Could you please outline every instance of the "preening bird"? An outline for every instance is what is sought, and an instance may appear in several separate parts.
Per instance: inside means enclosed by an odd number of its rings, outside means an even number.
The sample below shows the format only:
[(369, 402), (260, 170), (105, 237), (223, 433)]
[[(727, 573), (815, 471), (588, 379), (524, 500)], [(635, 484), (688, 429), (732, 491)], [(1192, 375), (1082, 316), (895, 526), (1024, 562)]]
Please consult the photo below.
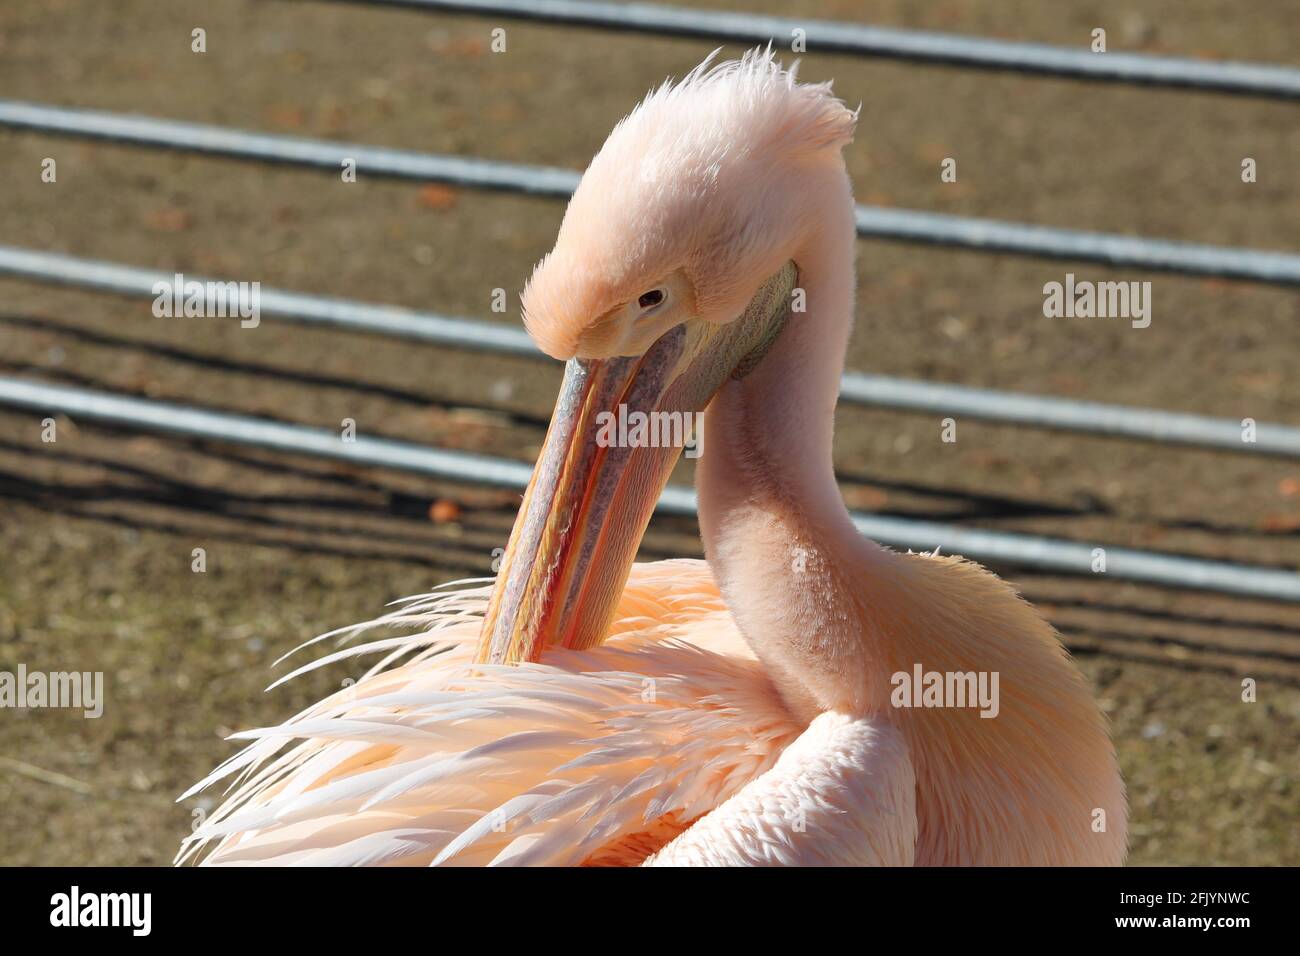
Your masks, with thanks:
[[(1001, 579), (960, 557), (894, 553), (859, 536), (832, 474), (832, 419), (853, 314), (855, 241), (853, 194), (842, 156), (858, 118), (823, 85), (801, 84), (766, 51), (701, 66), (653, 92), (610, 134), (573, 195), (553, 250), (539, 263), (523, 295), (526, 327), (542, 351), (568, 363), (552, 421), (496, 579), (423, 594), (351, 633), (392, 626), (402, 632), (330, 654), (310, 666), (368, 652), (384, 655), (365, 677), (280, 725), (235, 735), (251, 742), (185, 796), (226, 779), (229, 797), (184, 843), (177, 859), (220, 864), (808, 865), (1121, 864), (1126, 852), (1126, 798), (1105, 721), (1055, 631)], [(661, 442), (597, 440), (608, 414), (670, 416), (705, 413), (696, 479), (706, 559), (633, 563), (638, 546), (682, 448)], [(964, 675), (997, 675), (995, 714), (950, 698)], [(904, 675), (938, 675), (949, 695), (900, 695)], [(874, 321), (859, 334), (888, 335), (887, 323)]]

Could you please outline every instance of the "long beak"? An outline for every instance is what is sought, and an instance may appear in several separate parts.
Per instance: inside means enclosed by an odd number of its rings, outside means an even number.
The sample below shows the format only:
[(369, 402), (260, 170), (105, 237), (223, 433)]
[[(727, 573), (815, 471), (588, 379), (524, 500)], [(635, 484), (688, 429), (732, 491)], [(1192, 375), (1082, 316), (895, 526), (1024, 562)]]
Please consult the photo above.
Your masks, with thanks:
[[(728, 377), (743, 375), (759, 361), (785, 324), (797, 275), (795, 265), (789, 262), (764, 285), (741, 317), (721, 327), (693, 321), (670, 329), (641, 356), (569, 360), (549, 430), (506, 549), (481, 630), (478, 652), (479, 662), (512, 663), (537, 660), (546, 647), (554, 645), (580, 649), (597, 645), (605, 636), (656, 503), (682, 451), (690, 427)], [(638, 418), (675, 426), (652, 429), (649, 434), (672, 435), (674, 442), (610, 441), (625, 434), (610, 423)]]

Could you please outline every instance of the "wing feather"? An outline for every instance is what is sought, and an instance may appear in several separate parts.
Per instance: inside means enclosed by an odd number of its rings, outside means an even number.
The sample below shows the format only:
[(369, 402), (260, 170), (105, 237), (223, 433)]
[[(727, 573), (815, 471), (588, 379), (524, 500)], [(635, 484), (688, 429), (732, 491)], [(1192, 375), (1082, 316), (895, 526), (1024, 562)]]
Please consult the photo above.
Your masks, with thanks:
[(826, 713), (817, 717), (797, 740), (785, 749), (774, 766), (750, 781), (651, 858), (647, 865), (875, 865), (912, 866), (917, 835), (915, 774), (903, 736), (896, 727), (880, 719)]
[(361, 680), (282, 724), (235, 735), (249, 744), (185, 795), (228, 779), (228, 799), (182, 845), (177, 862), (343, 865), (449, 864), (579, 864), (611, 845), (640, 846), (673, 837), (692, 818), (713, 809), (770, 769), (799, 732), (762, 669), (742, 645), (704, 562), (670, 561), (635, 567), (607, 642), (588, 651), (553, 650), (540, 663), (509, 666), (475, 664), (472, 657), (489, 588), (436, 592), (404, 601), (377, 621), (333, 633), (345, 643), (379, 626), (412, 632), (336, 651), (292, 671), (294, 677), (330, 661), (379, 652), (384, 660)]

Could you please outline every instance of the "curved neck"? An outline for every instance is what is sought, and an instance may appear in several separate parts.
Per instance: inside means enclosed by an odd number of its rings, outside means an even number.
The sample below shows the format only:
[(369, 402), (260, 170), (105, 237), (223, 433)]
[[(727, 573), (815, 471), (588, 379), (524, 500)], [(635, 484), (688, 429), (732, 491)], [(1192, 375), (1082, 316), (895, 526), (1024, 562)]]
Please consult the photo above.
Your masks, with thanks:
[[(915, 777), (917, 865), (1113, 864), (1123, 860), (1126, 832), (1125, 793), (1102, 715), (1051, 627), (1001, 580), (965, 560), (901, 555), (858, 535), (837, 488), (831, 459), (832, 417), (851, 320), (855, 239), (847, 185), (836, 197), (826, 190), (821, 229), (793, 254), (807, 298), (807, 313), (792, 315), (771, 349), (749, 375), (724, 386), (706, 412), (704, 449), (696, 471), (705, 551), (730, 613), (794, 716), (807, 724), (826, 711), (882, 720), (900, 730)], [(893, 706), (894, 676), (922, 669), (932, 673), (999, 677), (996, 721), (968, 707)], [(1091, 826), (1100, 807), (1111, 825), (1100, 834)], [(856, 772), (863, 787), (876, 766)]]
[(886, 553), (857, 534), (838, 490), (832, 463), (833, 416), (852, 318), (855, 241), (852, 198), (843, 168), (838, 168), (814, 201), (819, 207), (809, 221), (817, 223), (791, 256), (799, 268), (805, 311), (793, 313), (778, 339), (752, 373), (723, 387), (706, 412), (704, 452), (697, 468), (701, 528), (706, 554), (733, 617), (796, 715), (806, 720), (828, 709), (860, 711), (867, 707), (865, 674), (847, 672), (843, 661), (870, 666), (853, 626), (852, 587), (842, 574)]

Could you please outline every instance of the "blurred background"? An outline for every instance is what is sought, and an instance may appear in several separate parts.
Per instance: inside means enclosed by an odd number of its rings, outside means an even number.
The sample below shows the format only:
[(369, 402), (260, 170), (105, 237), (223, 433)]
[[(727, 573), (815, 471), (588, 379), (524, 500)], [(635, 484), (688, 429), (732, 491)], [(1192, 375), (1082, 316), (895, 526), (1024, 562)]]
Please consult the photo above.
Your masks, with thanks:
[[(458, 577), (485, 575), (508, 533), (519, 495), (379, 469), (195, 440), (169, 439), (62, 418), (56, 444), (40, 442), (40, 414), (0, 408), (0, 669), (104, 671), (107, 702), (100, 720), (55, 710), (0, 710), (0, 864), (166, 864), (203, 802), (174, 799), (234, 749), (225, 734), (282, 720), (357, 673), (331, 668), (265, 694), (276, 658), (310, 636), (376, 615), (386, 602)], [(278, 0), (9, 0), (0, 7), (0, 98), (143, 114), (276, 133), (581, 169), (612, 127), (652, 86), (697, 64), (716, 43), (329, 2)], [(847, 159), (860, 203), (1271, 250), (1300, 250), (1300, 124), (1295, 102), (1022, 76), (820, 53), (803, 54), (802, 79), (827, 80), (862, 117)], [(556, 199), (306, 170), (0, 129), (0, 243), (518, 325), (518, 294), (534, 262), (549, 249), (565, 206)], [(868, 372), (1266, 422), (1300, 423), (1300, 297), (1284, 287), (860, 240), (858, 318), (847, 366)], [(1112, 722), (1131, 804), (1132, 864), (1299, 864), (1300, 606), (999, 567), (1061, 630)], [(558, 365), (279, 322), (154, 318), (149, 302), (0, 279), (0, 373), (334, 429), (351, 417), (361, 433), (530, 461), (540, 444), (561, 373)], [(844, 497), (857, 510), (1282, 567), (1300, 566), (1300, 462), (964, 421), (956, 444), (942, 443), (938, 416), (841, 407), (835, 448)], [(897, 2), (878, 0), (707, 0), (702, 6), (1085, 46), (1094, 27), (1106, 28), (1110, 49), (1299, 66), (1300, 3), (1242, 6), (1229, 0)], [(1093, 280), (1151, 280), (1152, 326), (1044, 319), (1042, 286), (1069, 273)], [(700, 555), (693, 521), (656, 518), (642, 556)], [(39, 181), (43, 158), (57, 158), (57, 184)], [(957, 158), (958, 182), (940, 182), (943, 158)], [(1258, 702), (1241, 702), (1244, 676), (1258, 681)], [(1257, 160), (1258, 182), (1241, 182), (1245, 156)], [(491, 52), (492, 29), (506, 29), (507, 52)], [(206, 29), (207, 53), (190, 51), (194, 28)], [(207, 551), (206, 573), (190, 571), (196, 547)], [(508, 291), (508, 311), (491, 310), (496, 288)]]

